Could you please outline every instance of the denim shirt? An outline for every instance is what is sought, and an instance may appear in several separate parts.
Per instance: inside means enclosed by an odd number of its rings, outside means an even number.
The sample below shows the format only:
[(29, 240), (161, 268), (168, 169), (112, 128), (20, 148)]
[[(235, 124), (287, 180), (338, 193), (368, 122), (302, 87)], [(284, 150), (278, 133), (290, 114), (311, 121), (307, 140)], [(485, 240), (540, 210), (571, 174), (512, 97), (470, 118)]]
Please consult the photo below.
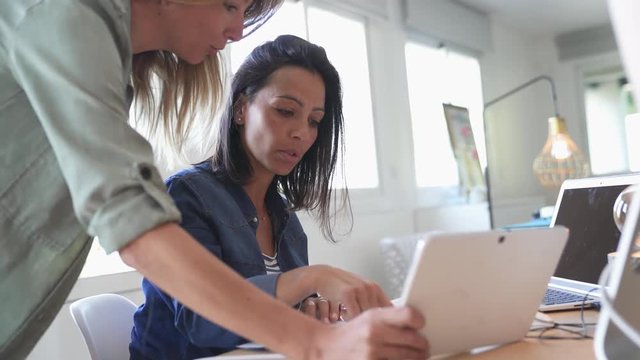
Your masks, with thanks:
[[(258, 221), (255, 208), (241, 186), (228, 180), (221, 171), (212, 169), (210, 162), (204, 162), (174, 175), (167, 180), (168, 189), (182, 214), (181, 226), (211, 252), (249, 281), (271, 295), (275, 297), (278, 274), (267, 275), (263, 258), (256, 237)], [(142, 285), (146, 299), (134, 315), (134, 325), (130, 347), (131, 359), (189, 359), (216, 355), (234, 348), (247, 340), (201, 317), (172, 298), (145, 278)], [(295, 213), (288, 211), (284, 200), (272, 184), (266, 195), (266, 205), (271, 214), (274, 237), (277, 247), (277, 259), (283, 272), (308, 265), (307, 248), (307, 238)], [(219, 284), (220, 291), (224, 291), (224, 284)]]
[(172, 201), (155, 166), (151, 145), (127, 124), (131, 97), (130, 77), (132, 56), (130, 34), (131, 0), (0, 0), (0, 305), (0, 359), (25, 358), (60, 309), (84, 264), (93, 236), (98, 236), (103, 247), (109, 252), (118, 250), (143, 233), (165, 222), (179, 221), (180, 215)]

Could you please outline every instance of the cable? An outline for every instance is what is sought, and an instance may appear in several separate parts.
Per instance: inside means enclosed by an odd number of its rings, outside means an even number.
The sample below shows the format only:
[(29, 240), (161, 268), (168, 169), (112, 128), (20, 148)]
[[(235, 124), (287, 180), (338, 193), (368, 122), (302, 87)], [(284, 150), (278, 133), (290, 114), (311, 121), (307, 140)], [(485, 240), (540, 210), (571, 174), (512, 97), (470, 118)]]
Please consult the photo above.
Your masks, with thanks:
[(640, 335), (637, 330), (630, 325), (618, 312), (616, 309), (605, 285), (608, 283), (611, 269), (610, 264), (607, 264), (601, 274), (599, 281), (602, 290), (601, 297), (602, 307), (608, 310), (608, 313), (611, 320), (623, 333), (627, 338), (633, 342), (636, 346), (640, 348)]
[[(536, 336), (527, 335), (526, 337), (550, 340), (574, 340), (589, 339), (594, 338), (588, 334), (588, 326), (594, 326), (598, 323), (586, 323), (584, 316), (584, 311), (590, 304), (585, 303), (589, 299), (589, 295), (594, 291), (599, 289), (597, 288), (593, 288), (584, 295), (580, 309), (580, 323), (558, 323), (554, 321), (550, 321), (545, 319), (535, 318), (536, 321), (549, 325), (532, 328), (528, 331), (532, 332), (539, 331), (540, 333)], [(576, 336), (565, 336), (549, 335), (550, 336), (543, 335), (547, 332), (555, 329), (561, 331), (567, 332)], [(572, 328), (579, 328), (576, 330), (570, 328)]]

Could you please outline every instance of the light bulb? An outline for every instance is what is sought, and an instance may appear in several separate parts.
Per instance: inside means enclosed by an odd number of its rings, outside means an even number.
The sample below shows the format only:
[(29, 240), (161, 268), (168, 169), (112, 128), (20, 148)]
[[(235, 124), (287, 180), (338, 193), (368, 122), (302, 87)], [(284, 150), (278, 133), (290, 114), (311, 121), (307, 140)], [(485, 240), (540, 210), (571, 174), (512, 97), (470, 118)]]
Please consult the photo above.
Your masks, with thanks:
[[(640, 184), (635, 184), (627, 187), (623, 190), (621, 192), (616, 199), (613, 208), (613, 218), (616, 225), (618, 229), (622, 232), (623, 227), (632, 198), (640, 193)], [(635, 251), (640, 250), (640, 238), (636, 236), (635, 243)]]
[(564, 180), (572, 178), (580, 178), (589, 176), (590, 172), (588, 163), (584, 155), (577, 145), (569, 135), (567, 131), (566, 124), (563, 118), (559, 117), (551, 117), (549, 120), (549, 135), (546, 142), (538, 156), (534, 159), (533, 170), (542, 185), (551, 188), (559, 188)]
[(554, 137), (551, 143), (551, 148), (550, 152), (553, 157), (557, 160), (563, 160), (568, 158), (571, 156), (571, 152), (568, 141), (564, 138), (564, 134), (559, 134)]

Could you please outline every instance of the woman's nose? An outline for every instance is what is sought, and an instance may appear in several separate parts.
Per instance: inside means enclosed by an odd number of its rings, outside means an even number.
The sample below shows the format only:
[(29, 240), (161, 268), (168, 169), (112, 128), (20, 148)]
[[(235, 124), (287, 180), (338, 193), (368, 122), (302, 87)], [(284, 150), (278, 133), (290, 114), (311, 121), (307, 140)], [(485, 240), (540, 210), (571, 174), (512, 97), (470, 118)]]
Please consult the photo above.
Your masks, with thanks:
[(309, 126), (306, 122), (302, 122), (297, 124), (293, 127), (291, 131), (291, 135), (294, 139), (302, 141), (303, 140), (307, 140), (310, 138), (311, 130)]
[(231, 24), (230, 24), (226, 30), (225, 35), (230, 42), (237, 41), (241, 40), (243, 35), (244, 25), (244, 15), (238, 15)]

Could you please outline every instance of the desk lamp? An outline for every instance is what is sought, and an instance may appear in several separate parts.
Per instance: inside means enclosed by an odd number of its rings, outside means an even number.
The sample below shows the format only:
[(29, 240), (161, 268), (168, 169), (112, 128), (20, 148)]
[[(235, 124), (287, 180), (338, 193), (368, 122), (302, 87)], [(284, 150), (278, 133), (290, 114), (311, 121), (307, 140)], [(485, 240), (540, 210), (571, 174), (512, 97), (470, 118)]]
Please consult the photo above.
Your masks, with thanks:
[[(547, 81), (550, 87), (555, 116), (548, 119), (549, 128), (548, 137), (542, 149), (535, 159), (532, 165), (533, 171), (540, 183), (544, 186), (549, 188), (558, 189), (565, 179), (587, 177), (590, 173), (589, 165), (583, 153), (569, 135), (564, 118), (559, 116), (557, 106), (557, 99), (554, 82), (549, 76), (540, 75), (507, 92), (484, 104), (484, 112), (493, 105), (539, 81)], [(489, 167), (487, 166), (485, 173), (487, 188), (487, 197), (490, 219), (490, 227), (494, 226), (493, 212), (491, 202)], [(485, 116), (485, 133), (487, 133), (486, 120)], [(485, 142), (489, 139), (485, 135)]]
[(539, 81), (544, 80), (548, 82), (550, 86), (554, 109), (555, 116), (549, 118), (548, 123), (549, 127), (547, 140), (540, 152), (533, 162), (533, 170), (538, 180), (543, 186), (556, 189), (559, 188), (564, 180), (572, 178), (580, 178), (588, 176), (590, 172), (588, 163), (584, 155), (577, 145), (570, 136), (568, 132), (565, 120), (558, 115), (557, 104), (557, 99), (554, 82), (549, 76), (542, 75), (532, 79), (521, 85), (503, 94), (484, 104), (484, 110), (486, 113), (487, 108), (531, 85)]

